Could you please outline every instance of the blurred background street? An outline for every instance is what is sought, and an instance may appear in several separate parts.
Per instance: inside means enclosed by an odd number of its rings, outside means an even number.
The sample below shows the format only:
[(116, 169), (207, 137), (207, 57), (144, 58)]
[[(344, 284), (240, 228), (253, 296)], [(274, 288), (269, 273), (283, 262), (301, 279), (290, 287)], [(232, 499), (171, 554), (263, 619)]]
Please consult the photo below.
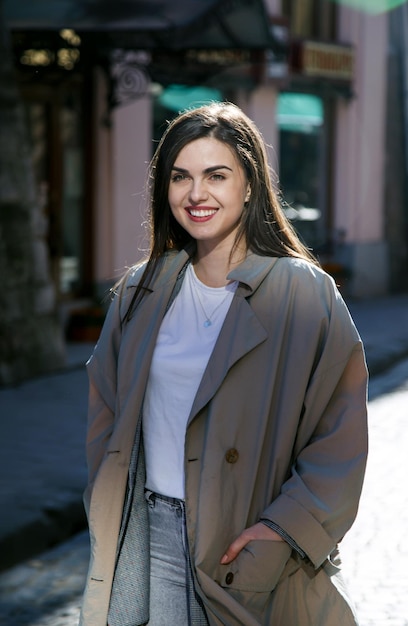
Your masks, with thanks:
[(179, 111), (213, 101), (232, 101), (254, 120), (264, 137), (283, 209), (295, 230), (337, 282), (364, 341), (371, 376), (369, 412), (370, 452), (367, 473), (358, 519), (343, 543), (344, 576), (353, 593), (362, 626), (408, 626), (407, 555), (408, 499), (406, 485), (408, 346), (408, 0), (133, 0), (63, 0), (0, 0), (0, 407), (0, 626), (75, 626), (89, 554), (82, 494), (86, 481), (85, 446), (87, 391), (85, 364), (98, 337), (108, 305), (107, 294), (126, 267), (144, 258), (148, 244), (147, 166), (167, 124)]

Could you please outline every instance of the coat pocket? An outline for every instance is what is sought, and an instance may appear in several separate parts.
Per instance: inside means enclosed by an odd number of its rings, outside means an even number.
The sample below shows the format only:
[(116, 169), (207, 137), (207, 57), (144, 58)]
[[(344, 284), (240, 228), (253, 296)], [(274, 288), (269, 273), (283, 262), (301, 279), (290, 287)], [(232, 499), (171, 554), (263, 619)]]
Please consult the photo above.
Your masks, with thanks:
[(258, 616), (262, 613), (266, 603), (271, 593), (275, 588), (292, 553), (291, 547), (285, 541), (255, 540), (248, 543), (232, 563), (224, 567), (221, 583), (222, 587), (229, 592), (232, 597), (254, 614)]

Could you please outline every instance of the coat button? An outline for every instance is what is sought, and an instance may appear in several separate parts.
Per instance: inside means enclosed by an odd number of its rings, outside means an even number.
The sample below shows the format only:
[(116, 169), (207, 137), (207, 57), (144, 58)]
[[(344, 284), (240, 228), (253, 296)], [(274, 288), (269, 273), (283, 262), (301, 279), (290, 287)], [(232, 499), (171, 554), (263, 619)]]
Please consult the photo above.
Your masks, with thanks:
[(233, 464), (237, 462), (239, 455), (238, 451), (234, 448), (230, 448), (226, 453), (225, 458), (227, 462)]
[(228, 572), (226, 575), (225, 580), (226, 584), (228, 585), (232, 584), (232, 583), (234, 579), (234, 574), (232, 572)]

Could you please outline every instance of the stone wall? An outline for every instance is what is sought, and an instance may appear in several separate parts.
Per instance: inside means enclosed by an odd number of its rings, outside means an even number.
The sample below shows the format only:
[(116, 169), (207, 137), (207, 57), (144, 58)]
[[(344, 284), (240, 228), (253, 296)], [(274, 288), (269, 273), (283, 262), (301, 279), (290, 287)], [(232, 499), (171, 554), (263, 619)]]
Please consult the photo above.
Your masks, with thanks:
[(37, 194), (23, 111), (15, 83), (9, 51), (8, 38), (4, 25), (0, 22), (0, 220), (0, 385), (14, 384), (29, 377), (46, 373), (62, 367), (64, 362), (64, 345), (63, 334), (58, 320), (55, 295), (49, 272), (47, 246), (45, 241), (46, 223)]

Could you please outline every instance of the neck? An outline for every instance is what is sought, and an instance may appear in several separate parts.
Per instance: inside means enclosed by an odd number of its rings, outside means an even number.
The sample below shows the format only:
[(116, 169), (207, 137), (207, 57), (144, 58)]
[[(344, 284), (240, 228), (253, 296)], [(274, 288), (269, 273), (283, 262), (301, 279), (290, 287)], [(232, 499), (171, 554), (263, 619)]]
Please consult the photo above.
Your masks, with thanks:
[(246, 251), (243, 246), (238, 246), (232, 255), (230, 249), (217, 248), (210, 250), (205, 250), (197, 241), (197, 253), (193, 263), (197, 277), (206, 285), (212, 287), (221, 287), (231, 282), (226, 278), (230, 271), (237, 265), (242, 262), (245, 257)]

